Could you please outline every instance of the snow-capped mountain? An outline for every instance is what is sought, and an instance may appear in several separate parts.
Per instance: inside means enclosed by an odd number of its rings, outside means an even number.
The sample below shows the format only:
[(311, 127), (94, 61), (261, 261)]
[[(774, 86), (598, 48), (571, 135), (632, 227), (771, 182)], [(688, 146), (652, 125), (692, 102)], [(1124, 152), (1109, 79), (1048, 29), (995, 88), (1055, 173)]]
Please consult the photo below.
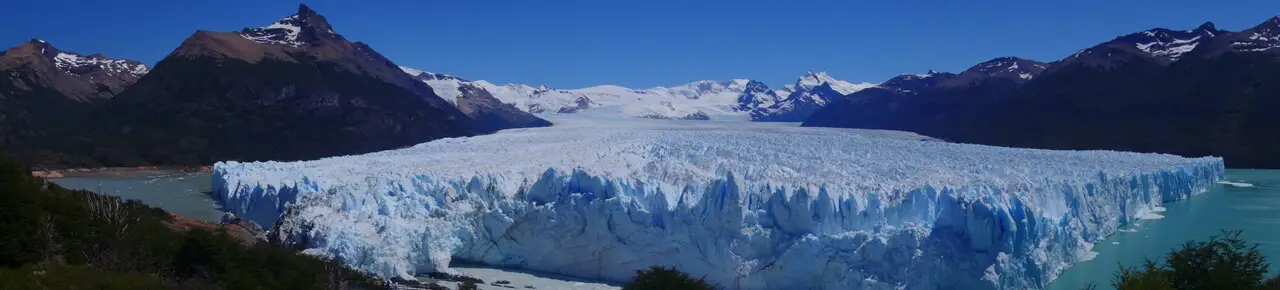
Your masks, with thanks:
[(804, 120), (812, 113), (823, 106), (846, 95), (877, 85), (872, 83), (852, 83), (836, 79), (825, 72), (816, 72), (810, 71), (799, 79), (794, 85), (788, 87), (791, 91), (785, 98), (772, 105), (765, 107), (758, 107), (750, 112), (751, 120), (759, 121), (799, 122)]
[(867, 88), (877, 85), (873, 83), (857, 83), (857, 84), (836, 79), (825, 72), (819, 72), (809, 71), (796, 82), (794, 86), (790, 87), (793, 93), (799, 91), (811, 90), (824, 84), (829, 84), (833, 90), (843, 95), (846, 95)]
[(1193, 57), (1209, 58), (1216, 57), (1228, 52), (1255, 53), (1260, 52), (1270, 54), (1280, 53), (1280, 16), (1273, 17), (1262, 23), (1251, 28), (1238, 32), (1227, 32), (1220, 36), (1215, 38), (1202, 49), (1195, 52)]
[(1167, 65), (1178, 60), (1201, 44), (1227, 32), (1219, 30), (1209, 21), (1196, 28), (1189, 30), (1173, 30), (1162, 28), (1157, 28), (1121, 36), (1093, 47), (1081, 50), (1061, 61), (1063, 65), (1077, 63), (1100, 68), (1111, 68), (1131, 57), (1135, 56), (1150, 59), (1161, 65)]
[[(835, 79), (824, 73), (810, 72), (795, 83), (778, 90), (772, 89), (762, 82), (745, 79), (735, 79), (727, 81), (698, 81), (678, 86), (637, 89), (608, 85), (597, 86), (579, 89), (555, 89), (544, 86), (535, 87), (521, 84), (498, 85), (484, 80), (473, 81), (449, 75), (434, 73), (407, 67), (400, 67), (403, 71), (418, 78), (433, 88), (437, 94), (451, 102), (460, 97), (466, 97), (463, 88), (473, 87), (494, 97), (521, 110), (531, 113), (577, 113), (590, 110), (595, 113), (614, 114), (630, 117), (669, 119), (741, 119), (754, 110), (768, 111), (771, 107), (794, 94), (798, 99), (789, 102), (825, 103), (827, 99), (874, 85), (865, 83), (855, 84)], [(778, 95), (784, 91), (789, 95)], [(818, 89), (825, 86), (831, 89)]]
[(1239, 33), (1232, 39), (1231, 48), (1237, 51), (1262, 51), (1277, 52), (1280, 47), (1280, 16), (1271, 18), (1262, 24)]
[(956, 78), (957, 74), (946, 72), (938, 72), (931, 70), (924, 74), (904, 74), (893, 78), (875, 87), (902, 94), (907, 94), (914, 95), (929, 90), (943, 82)]
[(109, 98), (121, 92), (127, 87), (149, 72), (150, 68), (141, 62), (125, 59), (112, 59), (100, 54), (85, 55), (74, 52), (60, 50), (48, 42), (40, 39), (33, 39), (22, 45), (7, 50), (0, 58), (0, 69), (14, 70), (14, 75), (29, 75), (26, 79), (37, 83), (27, 84), (18, 87), (45, 87), (60, 91), (64, 95), (73, 99), (83, 100)]
[(1020, 84), (1030, 80), (1041, 73), (1047, 68), (1047, 64), (1037, 61), (1013, 57), (1001, 57), (978, 64), (966, 70), (953, 79), (944, 82), (938, 85), (945, 87), (956, 87), (969, 85), (983, 80), (992, 79), (999, 79), (1009, 81)]
[(243, 37), (259, 43), (274, 44), (296, 47), (311, 43), (321, 38), (333, 38), (337, 36), (331, 26), (318, 14), (303, 5), (304, 9), (295, 14), (279, 20), (269, 25), (257, 28), (244, 28), (239, 34)]

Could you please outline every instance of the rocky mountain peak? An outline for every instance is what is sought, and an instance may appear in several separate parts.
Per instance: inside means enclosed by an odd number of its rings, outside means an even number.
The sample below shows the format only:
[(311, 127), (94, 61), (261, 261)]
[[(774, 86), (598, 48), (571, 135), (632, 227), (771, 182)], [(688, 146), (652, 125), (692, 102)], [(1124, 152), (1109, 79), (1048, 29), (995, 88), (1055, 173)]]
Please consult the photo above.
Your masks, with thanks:
[(297, 13), (286, 17), (266, 26), (255, 28), (245, 28), (240, 32), (241, 36), (259, 43), (276, 44), (297, 47), (339, 37), (324, 17), (304, 4), (301, 4)]
[(1276, 16), (1271, 18), (1256, 26), (1236, 34), (1231, 39), (1229, 45), (1232, 50), (1246, 52), (1280, 52), (1280, 33), (1280, 16)]

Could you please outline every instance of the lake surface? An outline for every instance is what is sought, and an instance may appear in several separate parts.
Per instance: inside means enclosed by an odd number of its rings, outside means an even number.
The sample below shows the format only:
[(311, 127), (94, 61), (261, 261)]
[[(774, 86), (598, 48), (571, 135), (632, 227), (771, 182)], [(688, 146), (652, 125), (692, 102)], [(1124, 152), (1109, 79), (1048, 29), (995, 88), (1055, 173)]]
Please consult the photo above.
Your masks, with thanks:
[(1223, 229), (1243, 229), (1242, 238), (1249, 242), (1259, 244), (1258, 248), (1271, 262), (1273, 275), (1280, 266), (1280, 207), (1280, 170), (1241, 170), (1229, 169), (1226, 173), (1226, 181), (1251, 184), (1252, 188), (1227, 185), (1218, 185), (1206, 192), (1183, 201), (1164, 204), (1163, 219), (1139, 220), (1135, 225), (1123, 227), (1125, 231), (1119, 232), (1096, 244), (1092, 251), (1099, 253), (1093, 260), (1078, 263), (1067, 270), (1046, 288), (1053, 290), (1074, 290), (1083, 289), (1084, 285), (1091, 282), (1101, 289), (1114, 289), (1109, 285), (1119, 262), (1128, 267), (1140, 265), (1145, 257), (1160, 261), (1166, 253), (1189, 240), (1204, 240), (1219, 233)]
[[(1053, 290), (1082, 289), (1086, 283), (1093, 283), (1101, 289), (1111, 289), (1110, 282), (1119, 262), (1129, 266), (1138, 265), (1146, 258), (1159, 259), (1171, 249), (1189, 240), (1202, 240), (1219, 233), (1223, 229), (1243, 229), (1243, 239), (1260, 244), (1259, 249), (1272, 261), (1274, 274), (1280, 266), (1280, 231), (1275, 230), (1280, 224), (1280, 170), (1230, 170), (1226, 171), (1226, 179), (1231, 182), (1253, 185), (1249, 187), (1218, 185), (1187, 200), (1165, 204), (1164, 218), (1138, 221), (1096, 244), (1093, 251), (1098, 253), (1094, 259), (1079, 263), (1067, 270), (1047, 287)], [(155, 172), (114, 173), (50, 179), (55, 183), (68, 188), (92, 190), (136, 200), (188, 217), (217, 222), (222, 214), (209, 195), (211, 180), (211, 173)]]
[(104, 194), (119, 196), (126, 199), (135, 199), (155, 207), (190, 218), (216, 222), (221, 219), (222, 213), (218, 208), (216, 203), (209, 194), (211, 186), (211, 173), (205, 172), (193, 173), (179, 172), (146, 171), (144, 172), (124, 172), (94, 173), (71, 177), (48, 179), (52, 182), (66, 188), (90, 190)]

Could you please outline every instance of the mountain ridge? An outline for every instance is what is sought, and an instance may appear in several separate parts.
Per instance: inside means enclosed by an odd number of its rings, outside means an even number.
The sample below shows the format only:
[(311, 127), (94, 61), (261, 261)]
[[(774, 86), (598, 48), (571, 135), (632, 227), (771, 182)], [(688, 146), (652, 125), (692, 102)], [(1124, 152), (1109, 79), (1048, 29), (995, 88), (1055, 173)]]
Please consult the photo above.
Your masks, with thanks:
[[(1044, 72), (1022, 84), (1007, 82), (984, 82), (962, 87), (935, 86), (917, 94), (897, 94), (882, 90), (868, 90), (854, 94), (817, 112), (801, 125), (812, 126), (902, 130), (959, 142), (1015, 147), (1080, 150), (1108, 150), (1167, 153), (1188, 156), (1223, 156), (1230, 168), (1280, 168), (1280, 154), (1271, 148), (1280, 142), (1280, 137), (1268, 132), (1280, 132), (1280, 119), (1266, 109), (1280, 107), (1280, 86), (1269, 80), (1280, 79), (1280, 38), (1270, 37), (1280, 30), (1280, 19), (1272, 18), (1255, 27), (1236, 32), (1217, 30), (1211, 22), (1190, 30), (1152, 29), (1122, 36), (1084, 50), (1063, 60), (1050, 63)], [(1109, 57), (1096, 57), (1099, 52), (1110, 53)]]

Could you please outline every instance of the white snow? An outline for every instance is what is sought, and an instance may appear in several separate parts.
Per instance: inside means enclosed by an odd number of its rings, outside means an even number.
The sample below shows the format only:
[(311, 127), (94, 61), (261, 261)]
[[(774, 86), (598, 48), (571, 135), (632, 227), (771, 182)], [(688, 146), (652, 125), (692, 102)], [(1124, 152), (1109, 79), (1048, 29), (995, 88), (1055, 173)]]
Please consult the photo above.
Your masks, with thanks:
[(221, 162), (215, 165), (213, 192), (229, 211), (264, 225), (274, 225), (284, 240), (300, 243), (310, 255), (338, 258), (353, 267), (376, 275), (406, 277), (426, 271), (450, 271), (454, 259), (605, 281), (628, 281), (636, 269), (665, 264), (732, 289), (985, 288), (1040, 288), (1087, 254), (1091, 245), (1164, 202), (1187, 198), (1223, 178), (1222, 159), (1101, 151), (1052, 151), (904, 140), (905, 133), (885, 134), (858, 130), (796, 127), (792, 124), (732, 122), (687, 122), (555, 115), (553, 127), (505, 130), (491, 135), (437, 140), (404, 149), (302, 162)]
[(811, 71), (798, 80), (795, 86), (797, 90), (810, 90), (823, 84), (830, 84), (833, 89), (843, 95), (850, 94), (864, 89), (873, 87), (877, 85), (873, 83), (853, 83), (840, 80), (830, 76), (827, 72), (815, 72)]
[(140, 63), (132, 63), (127, 60), (119, 59), (116, 60), (104, 58), (87, 57), (72, 53), (60, 52), (54, 58), (55, 66), (64, 72), (69, 74), (78, 75), (75, 71), (79, 68), (94, 66), (98, 67), (109, 74), (128, 74), (139, 78), (149, 72), (150, 68)]
[(424, 71), (412, 68), (411, 67), (399, 66), (400, 69), (405, 72), (415, 77), (427, 72)]
[(1239, 182), (1235, 182), (1224, 180), (1220, 181), (1217, 182), (1217, 183), (1230, 186), (1243, 188), (1254, 187), (1254, 185), (1249, 183)]
[(298, 15), (291, 15), (269, 25), (251, 30), (249, 33), (241, 33), (240, 35), (245, 38), (259, 43), (276, 44), (297, 47), (305, 44), (297, 39), (301, 31), (301, 27), (297, 24), (300, 20)]
[(1193, 50), (1199, 43), (1201, 36), (1195, 36), (1188, 39), (1174, 39), (1168, 43), (1158, 38), (1151, 42), (1145, 43), (1139, 43), (1135, 45), (1138, 49), (1157, 57), (1166, 57), (1174, 61), (1178, 60), (1184, 54)]
[(1019, 76), (1020, 78), (1029, 80), (1033, 78), (1034, 77), (1032, 74), (1028, 73), (1020, 73)]
[[(578, 113), (589, 110), (630, 117), (677, 119), (696, 114), (707, 114), (711, 119), (732, 120), (746, 120), (750, 111), (754, 109), (768, 109), (783, 101), (797, 91), (806, 92), (824, 83), (831, 83), (833, 89), (844, 94), (875, 86), (870, 83), (851, 83), (835, 79), (822, 72), (810, 72), (793, 84), (780, 89), (747, 93), (746, 89), (750, 79), (734, 79), (727, 81), (697, 81), (675, 87), (657, 87), (646, 89), (635, 89), (611, 85), (604, 85), (578, 89), (551, 89), (544, 86), (535, 87), (521, 84), (498, 85), (482, 80), (472, 82), (455, 80), (448, 83), (427, 81), (441, 97), (459, 95), (457, 88), (466, 83), (483, 89), (501, 101), (531, 113)], [(401, 66), (406, 73), (417, 76), (425, 71)], [(812, 98), (811, 94), (798, 94), (802, 98)]]

